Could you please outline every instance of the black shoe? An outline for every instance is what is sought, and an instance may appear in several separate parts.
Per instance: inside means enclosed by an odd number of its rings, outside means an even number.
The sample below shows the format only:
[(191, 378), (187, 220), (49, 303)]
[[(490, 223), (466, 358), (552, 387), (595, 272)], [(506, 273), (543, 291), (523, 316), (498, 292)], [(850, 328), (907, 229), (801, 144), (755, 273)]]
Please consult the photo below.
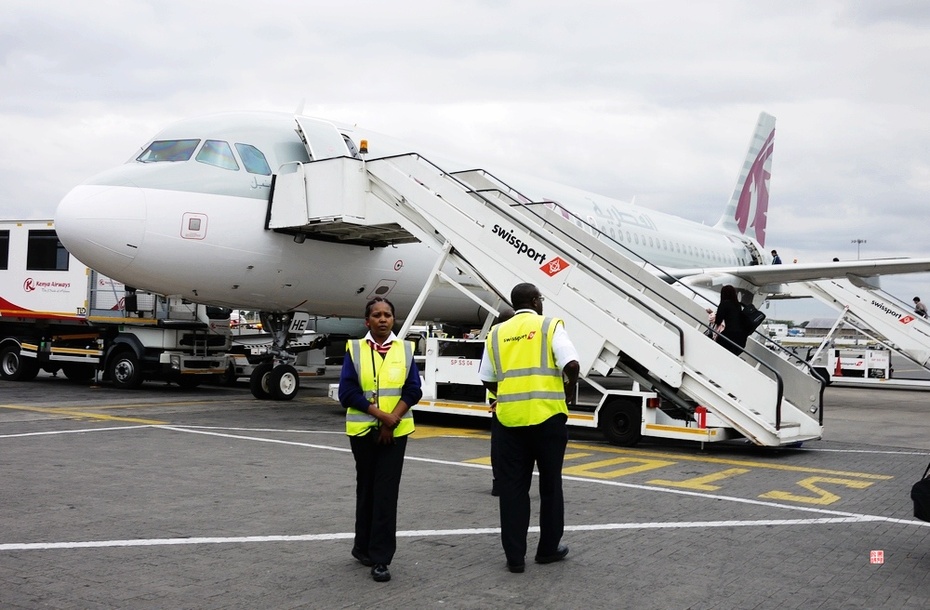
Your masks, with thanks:
[(537, 554), (535, 558), (536, 563), (547, 564), (563, 560), (567, 556), (569, 549), (567, 545), (559, 544), (555, 553), (548, 555), (541, 555)]
[(523, 573), (525, 570), (525, 563), (523, 560), (517, 561), (512, 561), (508, 560), (507, 563), (508, 570), (513, 573)]
[(374, 581), (379, 582), (386, 582), (390, 580), (391, 576), (387, 565), (383, 564), (377, 564), (372, 567), (371, 572), (372, 577)]
[(374, 565), (373, 561), (369, 557), (368, 555), (357, 548), (353, 547), (351, 551), (352, 556), (364, 566), (369, 567)]

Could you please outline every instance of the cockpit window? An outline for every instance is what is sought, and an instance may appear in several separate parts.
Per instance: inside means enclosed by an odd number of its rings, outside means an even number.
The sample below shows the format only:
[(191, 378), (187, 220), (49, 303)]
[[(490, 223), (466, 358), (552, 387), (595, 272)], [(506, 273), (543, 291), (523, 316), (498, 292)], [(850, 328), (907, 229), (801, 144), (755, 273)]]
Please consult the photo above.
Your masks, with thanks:
[(153, 141), (135, 160), (145, 163), (154, 162), (172, 162), (185, 161), (189, 160), (200, 141), (199, 139), (186, 139), (182, 140), (175, 140)]
[(238, 170), (239, 166), (233, 155), (232, 150), (228, 143), (224, 141), (214, 140), (207, 140), (196, 157), (197, 161), (203, 163), (216, 166), (225, 169), (234, 170)]
[(262, 152), (254, 146), (240, 143), (236, 143), (235, 146), (246, 169), (250, 173), (264, 175), (271, 175), (271, 170)]

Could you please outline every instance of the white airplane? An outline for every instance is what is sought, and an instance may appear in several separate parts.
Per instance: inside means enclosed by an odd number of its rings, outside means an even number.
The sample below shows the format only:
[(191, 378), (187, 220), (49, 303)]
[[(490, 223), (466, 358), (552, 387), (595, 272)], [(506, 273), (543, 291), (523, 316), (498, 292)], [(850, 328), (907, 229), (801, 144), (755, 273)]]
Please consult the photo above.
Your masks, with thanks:
[[(61, 241), (80, 261), (117, 281), (162, 294), (178, 295), (200, 303), (262, 311), (266, 327), (274, 334), (277, 353), (287, 358), (287, 331), (294, 311), (323, 316), (360, 317), (368, 300), (377, 295), (390, 297), (400, 314), (410, 311), (440, 254), (419, 243), (395, 243), (390, 234), (374, 240), (317, 238), (266, 229), (274, 175), (282, 165), (343, 156), (372, 158), (417, 151), (447, 171), (474, 169), (379, 134), (352, 127), (284, 113), (225, 113), (177, 122), (157, 134), (124, 164), (106, 171), (75, 187), (59, 204), (54, 223)], [(770, 265), (765, 244), (775, 118), (763, 113), (759, 118), (737, 185), (717, 225), (708, 226), (562, 185), (494, 172), (529, 197), (570, 213), (614, 238), (628, 256), (638, 256), (658, 266), (664, 274), (696, 287), (715, 288), (728, 283), (762, 297), (782, 292), (784, 283), (837, 277), (930, 271), (930, 259), (904, 259), (842, 263)], [(488, 312), (450, 286), (434, 291), (421, 309), (419, 319), (441, 319), (471, 327), (481, 327)], [(252, 382), (253, 393), (264, 398), (263, 385)], [(271, 364), (256, 371), (256, 375), (271, 375)]]

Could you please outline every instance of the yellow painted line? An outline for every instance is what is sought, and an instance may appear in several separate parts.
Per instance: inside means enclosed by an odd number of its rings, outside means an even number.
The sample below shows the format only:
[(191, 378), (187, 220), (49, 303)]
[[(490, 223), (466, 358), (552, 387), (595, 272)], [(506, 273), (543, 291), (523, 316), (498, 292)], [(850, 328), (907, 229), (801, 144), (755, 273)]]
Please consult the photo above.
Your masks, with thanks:
[(457, 428), (453, 428), (416, 424), (412, 437), (418, 439), (455, 436), (466, 436), (485, 439), (489, 439), (490, 435), (488, 431), (471, 429)]
[(65, 409), (55, 408), (30, 407), (19, 405), (0, 405), (0, 408), (13, 410), (33, 412), (64, 416), (87, 419), (138, 423), (152, 425), (163, 425), (170, 422), (154, 420), (106, 415), (79, 411), (73, 411)]
[(602, 452), (640, 456), (649, 456), (682, 461), (691, 461), (704, 463), (719, 464), (741, 467), (750, 467), (791, 472), (801, 472), (830, 475), (847, 476), (878, 480), (889, 480), (894, 478), (893, 476), (856, 472), (831, 470), (818, 468), (799, 466), (793, 466), (746, 460), (692, 456), (645, 450), (628, 449), (610, 446), (594, 446), (583, 443), (570, 443), (570, 447)]
[(572, 453), (565, 453), (563, 459), (566, 460), (578, 459), (590, 456), (592, 454), (588, 452), (576, 452)]
[(750, 472), (750, 469), (740, 468), (733, 468), (718, 472), (692, 478), (682, 481), (675, 481), (664, 479), (653, 479), (646, 483), (651, 484), (695, 490), (700, 491), (715, 491), (720, 489), (720, 485), (711, 485), (713, 483), (742, 474)]
[[(111, 409), (144, 409), (151, 408), (176, 407), (206, 405), (216, 405), (217, 403), (213, 401), (178, 401), (174, 402), (143, 403), (131, 404), (124, 404), (102, 405), (94, 407), (102, 410)], [(251, 404), (255, 402), (254, 400), (238, 400), (236, 401), (224, 401), (223, 405), (247, 404)]]

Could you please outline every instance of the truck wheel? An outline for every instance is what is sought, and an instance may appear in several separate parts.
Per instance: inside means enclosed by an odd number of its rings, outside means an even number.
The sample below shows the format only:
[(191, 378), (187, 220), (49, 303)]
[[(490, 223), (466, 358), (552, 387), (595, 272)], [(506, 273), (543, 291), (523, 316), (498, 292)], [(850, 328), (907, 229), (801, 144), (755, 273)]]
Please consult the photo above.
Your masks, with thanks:
[(34, 359), (21, 357), (19, 345), (8, 345), (0, 349), (0, 375), (4, 379), (11, 381), (28, 381), (34, 379), (37, 375), (39, 371), (38, 362)]
[(628, 447), (633, 446), (640, 440), (642, 418), (641, 407), (626, 400), (613, 400), (602, 407), (599, 416), (599, 427), (606, 438), (611, 444)]
[(108, 375), (114, 386), (123, 389), (136, 389), (141, 385), (143, 380), (138, 359), (134, 352), (130, 350), (123, 350), (111, 358), (108, 367)]
[(297, 371), (292, 365), (279, 365), (273, 369), (268, 377), (268, 383), (271, 394), (275, 400), (284, 401), (293, 399), (299, 388), (299, 376)]
[(93, 379), (96, 371), (95, 366), (91, 364), (67, 363), (62, 365), (61, 369), (66, 378), (71, 381), (80, 382), (85, 382)]
[(267, 400), (272, 398), (269, 382), (269, 377), (274, 363), (268, 362), (263, 362), (254, 368), (250, 378), (250, 390), (254, 397), (261, 400)]

